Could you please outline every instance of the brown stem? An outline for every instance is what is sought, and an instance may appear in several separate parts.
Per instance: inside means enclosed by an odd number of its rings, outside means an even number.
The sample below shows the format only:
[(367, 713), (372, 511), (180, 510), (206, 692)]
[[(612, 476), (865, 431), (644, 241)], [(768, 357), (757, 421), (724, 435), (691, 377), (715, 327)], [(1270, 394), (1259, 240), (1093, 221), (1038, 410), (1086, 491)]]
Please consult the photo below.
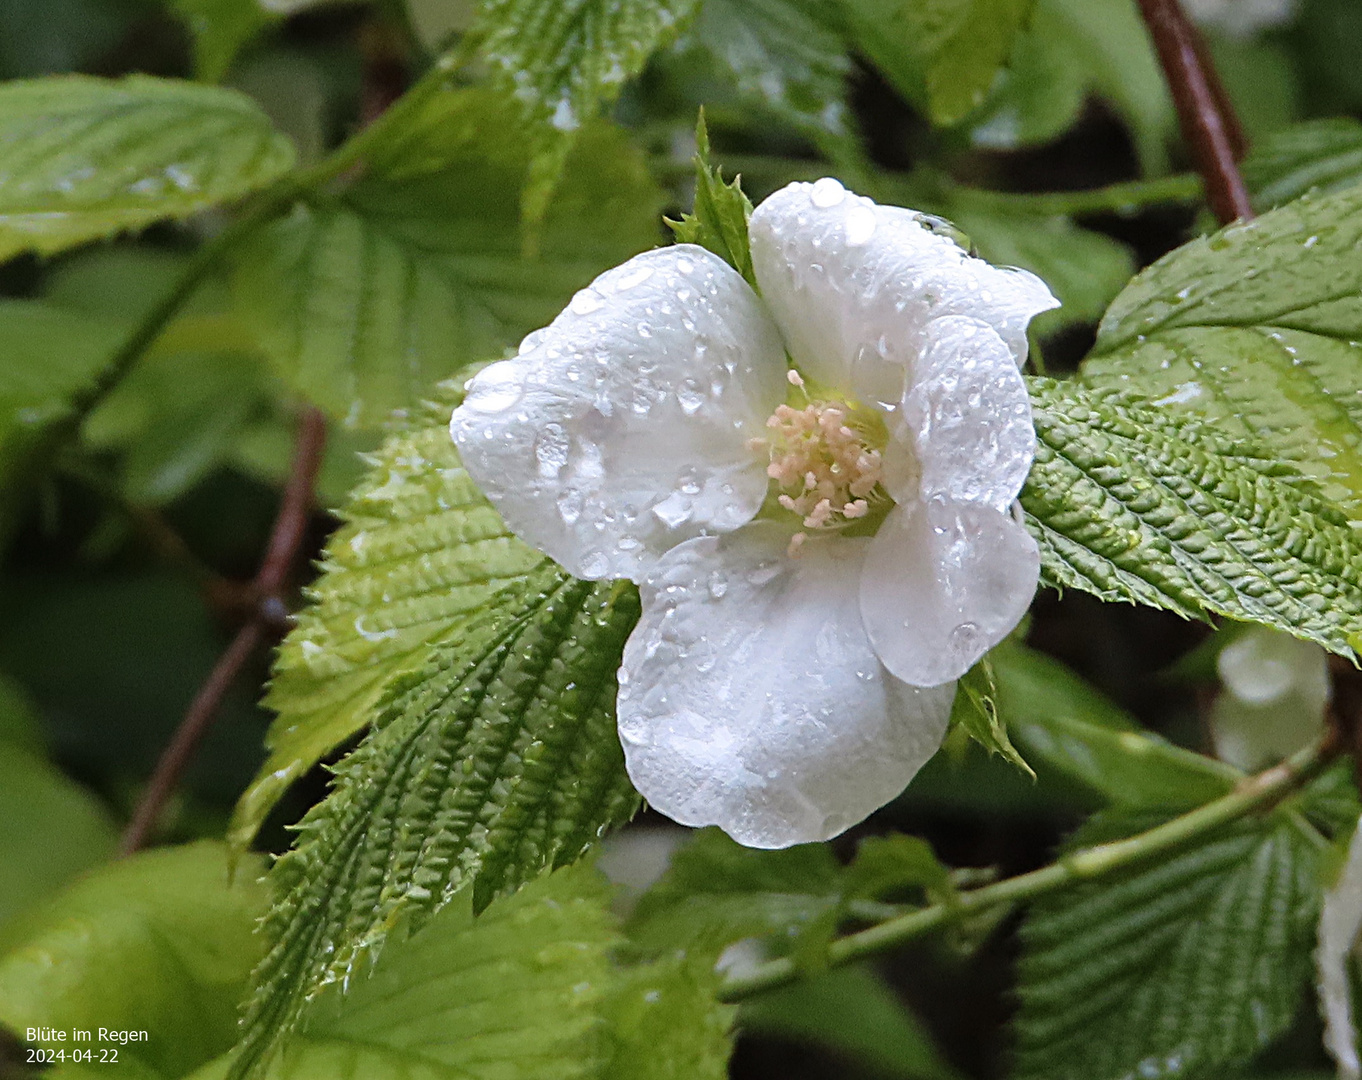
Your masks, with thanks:
[(1211, 208), (1222, 224), (1253, 217), (1253, 210), (1236, 160), (1244, 145), (1241, 128), (1199, 35), (1176, 0), (1138, 0), (1167, 80), (1184, 136), (1202, 176)]
[(291, 470), (259, 572), (249, 588), (255, 601), (249, 620), (243, 625), (200, 689), (160, 759), (121, 840), (121, 852), (128, 855), (144, 847), (153, 834), (164, 809), (202, 741), (215, 722), (226, 693), (258, 647), (267, 639), (269, 632), (284, 623), (288, 613), (282, 590), (295, 563), (305, 535), (326, 440), (326, 420), (319, 410), (309, 407), (301, 418)]

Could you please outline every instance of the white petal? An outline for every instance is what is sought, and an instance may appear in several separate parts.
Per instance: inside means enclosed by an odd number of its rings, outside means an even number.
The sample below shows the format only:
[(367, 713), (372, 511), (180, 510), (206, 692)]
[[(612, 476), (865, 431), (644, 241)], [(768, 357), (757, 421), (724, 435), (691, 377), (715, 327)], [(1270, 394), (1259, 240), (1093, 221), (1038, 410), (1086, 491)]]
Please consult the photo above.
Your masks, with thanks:
[(859, 617), (858, 583), (868, 541), (837, 538), (806, 543), (801, 559), (783, 553), (791, 532), (761, 521), (728, 536), (694, 539), (670, 551), (643, 584), (643, 616), (625, 648), (618, 705), (619, 727), (630, 777), (649, 803), (681, 824), (716, 825), (747, 846), (773, 848), (832, 838), (899, 794), (943, 740), (953, 698), (953, 685), (923, 691), (903, 685), (885, 670), (872, 650)]
[[(902, 439), (911, 440), (911, 452), (921, 473), (917, 484), (889, 486), (892, 496), (901, 501), (916, 495), (925, 500), (939, 494), (963, 502), (976, 502), (1005, 511), (1018, 495), (1030, 469), (1036, 445), (1029, 394), (1007, 346), (990, 325), (966, 316), (947, 316), (930, 322), (924, 338), (924, 349), (901, 407)], [(891, 459), (900, 448), (891, 443), (887, 454), (889, 478), (904, 473)]]
[(661, 552), (692, 536), (735, 529), (753, 518), (766, 494), (765, 458), (749, 449), (747, 441), (764, 433), (764, 421), (785, 396), (785, 356), (776, 330), (749, 284), (717, 256), (691, 244), (645, 252), (595, 279), (549, 326), (526, 337), (516, 358), (491, 365), (474, 378), (450, 425), (464, 464), (516, 534), (581, 578), (639, 577)]
[(1340, 1077), (1346, 1080), (1359, 1080), (1362, 1070), (1359, 1065), (1356, 1031), (1353, 1016), (1349, 960), (1355, 953), (1359, 934), (1362, 929), (1362, 831), (1354, 832), (1346, 861), (1337, 884), (1325, 894), (1321, 912), (1316, 955), (1317, 987), (1325, 1025), (1324, 1044), (1338, 1065)]
[(752, 256), (758, 282), (796, 363), (815, 381), (853, 391), (864, 401), (896, 406), (905, 388), (904, 375), (921, 351), (925, 330), (932, 319), (949, 314), (966, 314), (990, 324), (1007, 343), (1019, 365), (1027, 353), (1026, 328), (1032, 316), (1059, 305), (1042, 280), (1025, 270), (995, 267), (969, 255), (950, 238), (929, 231), (918, 211), (881, 205), (846, 191), (833, 179), (810, 183), (792, 183), (758, 205), (750, 224)]
[(861, 581), (861, 612), (876, 653), (893, 674), (913, 686), (932, 686), (958, 678), (1021, 622), (1038, 585), (1039, 553), (1032, 536), (1009, 514), (976, 503), (956, 502), (939, 496), (928, 501), (904, 503), (892, 510), (871, 543)]

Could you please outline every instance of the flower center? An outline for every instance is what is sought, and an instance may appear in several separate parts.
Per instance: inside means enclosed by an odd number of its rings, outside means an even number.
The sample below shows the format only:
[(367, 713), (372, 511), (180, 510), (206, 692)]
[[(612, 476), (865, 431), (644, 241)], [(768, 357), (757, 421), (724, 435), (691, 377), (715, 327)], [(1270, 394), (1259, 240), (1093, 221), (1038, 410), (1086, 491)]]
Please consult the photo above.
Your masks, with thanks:
[(812, 397), (799, 373), (791, 369), (787, 377), (803, 401), (779, 406), (767, 421), (768, 436), (750, 441), (752, 450), (769, 452), (770, 462), (767, 468), (778, 506), (800, 518), (804, 528), (790, 542), (788, 553), (795, 558), (811, 532), (841, 530), (865, 521), (873, 512), (885, 510), (893, 503), (881, 485), (883, 470), (881, 450), (888, 438), (878, 414), (858, 408), (848, 401)]

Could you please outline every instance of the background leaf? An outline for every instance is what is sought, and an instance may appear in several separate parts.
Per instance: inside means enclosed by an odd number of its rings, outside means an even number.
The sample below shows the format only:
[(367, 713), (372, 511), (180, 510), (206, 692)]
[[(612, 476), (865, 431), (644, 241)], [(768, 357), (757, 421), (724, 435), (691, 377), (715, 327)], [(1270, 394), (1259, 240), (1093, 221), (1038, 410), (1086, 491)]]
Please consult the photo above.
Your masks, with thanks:
[(1041, 785), (1053, 780), (1044, 765), (1091, 788), (1108, 801), (1131, 807), (1194, 807), (1228, 792), (1242, 776), (1233, 767), (1170, 743), (1139, 725), (1053, 658), (1010, 639), (989, 653), (997, 687), (998, 712), (1042, 774)]
[(1362, 123), (1351, 117), (1312, 121), (1280, 131), (1254, 146), (1242, 165), (1244, 177), (1253, 194), (1255, 205), (1264, 209), (1280, 206), (1313, 190), (1332, 192), (1355, 186), (1362, 181)]
[(33, 710), (15, 685), (0, 679), (0, 864), (6, 871), (0, 878), (0, 935), (7, 920), (55, 892), (75, 875), (109, 858), (115, 850), (117, 833), (108, 811), (87, 791), (49, 764), (42, 753)]
[(525, 128), (514, 108), (484, 90), (464, 90), (439, 96), (420, 119), (380, 152), (365, 179), (338, 198), (317, 198), (259, 232), (239, 254), (234, 280), (239, 309), (284, 378), (301, 394), (350, 426), (373, 427), (416, 405), (434, 383), (470, 363), (487, 360), (554, 316), (572, 295), (600, 272), (657, 241), (660, 197), (637, 152), (613, 129), (597, 125), (578, 134), (550, 213), (540, 225), (537, 258), (525, 257), (518, 234), (519, 194), (531, 158)]
[(11, 82), (0, 86), (0, 150), (7, 162), (0, 180), (0, 261), (26, 249), (48, 254), (167, 218), (183, 218), (202, 209), (239, 198), (270, 183), (293, 166), (294, 149), (251, 101), (233, 91), (141, 76), (116, 81), (70, 76), (58, 79)]
[(119, 1066), (104, 1066), (102, 1075), (173, 1080), (229, 1048), (236, 1036), (236, 1004), (261, 947), (254, 923), (265, 906), (266, 890), (250, 880), (263, 866), (256, 858), (234, 886), (228, 887), (225, 852), (220, 844), (204, 843), (146, 853), (112, 864), (76, 882), (59, 897), (6, 927), (0, 945), (10, 950), (0, 956), (0, 1022), (15, 1030), (43, 1026), (60, 1030), (109, 1028), (148, 1031), (148, 1041), (119, 1046)]
[[(1097, 883), (1062, 892), (1034, 904), (1022, 928), (1023, 955), (1019, 968), (1016, 1079), (1025, 1080), (1113, 1080), (1145, 1074), (1184, 1078), (1224, 1075), (1226, 1068), (1246, 1061), (1288, 1026), (1300, 1005), (1309, 972), (1319, 901), (1318, 867), (1319, 837), (1285, 813), (1258, 823), (1244, 823), (1159, 860)], [(1125, 833), (1116, 819), (1108, 819), (1075, 838), (1076, 845)]]
[(740, 1022), (744, 1032), (780, 1036), (800, 1044), (826, 1047), (885, 1080), (952, 1080), (959, 1075), (943, 1061), (922, 1024), (906, 1009), (886, 983), (863, 965), (827, 971), (751, 999), (741, 1007)]

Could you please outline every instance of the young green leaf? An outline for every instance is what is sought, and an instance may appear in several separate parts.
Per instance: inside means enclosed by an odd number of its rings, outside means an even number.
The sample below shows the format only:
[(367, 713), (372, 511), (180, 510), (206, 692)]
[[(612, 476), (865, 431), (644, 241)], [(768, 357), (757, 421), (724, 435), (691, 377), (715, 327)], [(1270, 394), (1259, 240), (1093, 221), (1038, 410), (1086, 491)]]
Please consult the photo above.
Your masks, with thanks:
[[(1284, 1031), (1297, 1013), (1308, 976), (1320, 895), (1318, 858), (1322, 841), (1293, 815), (1281, 813), (1210, 836), (1167, 856), (1102, 881), (1055, 894), (1034, 905), (1022, 929), (1023, 956), (1019, 968), (1016, 1080), (1120, 1080), (1133, 1076), (1195, 1078), (1226, 1075)], [(1126, 833), (1119, 821), (1107, 820), (1079, 834), (1076, 844)]]
[(638, 593), (631, 585), (576, 581), (548, 562), (489, 601), (485, 611), (430, 650), (420, 669), (390, 681), (377, 708), (372, 733), (337, 767), (333, 792), (303, 819), (296, 847), (276, 863), (271, 875), (278, 901), (264, 923), (272, 948), (259, 968), (234, 1077), (248, 1076), (296, 1024), (306, 998), (331, 981), (348, 978), (402, 919), (415, 927), (470, 885), (475, 908), (552, 868), (572, 861), (608, 827), (629, 819), (637, 805), (614, 728), (615, 676), (625, 642), (638, 617)]
[[(413, 408), (433, 383), (469, 363), (486, 360), (551, 318), (595, 275), (654, 242), (661, 197), (638, 154), (616, 130), (597, 125), (580, 132), (550, 212), (540, 227), (538, 258), (525, 258), (520, 241), (518, 196), (530, 159), (523, 125), (515, 109), (484, 89), (443, 94), (395, 140), (380, 148), (365, 178), (338, 198), (320, 197), (257, 233), (239, 253), (233, 282), (239, 306), (281, 374), (297, 391), (351, 426), (378, 427), (397, 411)], [(437, 131), (436, 141), (424, 145), (420, 134)]]
[(1153, 399), (1164, 415), (1190, 412), (1209, 420), (1230, 439), (1250, 439), (1263, 451), (1293, 461), (1354, 517), (1362, 517), (1362, 261), (1362, 186), (1308, 196), (1245, 223), (1236, 224), (1177, 249), (1141, 273), (1112, 304), (1100, 327), (1097, 343), (1081, 374), (1090, 385), (1122, 388)]
[(682, 216), (680, 221), (666, 220), (678, 242), (697, 244), (717, 254), (742, 274), (749, 283), (757, 287), (751, 259), (748, 231), (748, 224), (753, 208), (737, 177), (731, 182), (723, 181), (719, 168), (710, 164), (710, 145), (703, 111), (696, 125), (696, 185), (693, 212)]
[(1192, 619), (1215, 614), (1275, 627), (1348, 656), (1362, 631), (1362, 548), (1345, 516), (1288, 465), (1258, 456), (1253, 447), (1230, 442), (1196, 421), (1131, 401), (1123, 394), (1033, 378), (1031, 388), (1038, 443), (1034, 465), (1020, 498), (1031, 530), (1041, 548), (1042, 580), (1057, 588), (1076, 588), (1104, 598), (1165, 608)]
[(13, 82), (0, 86), (0, 152), (7, 163), (0, 177), (0, 261), (25, 250), (48, 254), (167, 218), (183, 218), (211, 206), (237, 199), (271, 183), (294, 165), (294, 149), (250, 99), (234, 91), (142, 76), (115, 81), (76, 76)]
[(1034, 772), (1011, 743), (1004, 721), (1000, 717), (996, 701), (997, 690), (991, 665), (986, 657), (969, 670), (958, 682), (951, 718), (952, 724), (960, 726), (991, 754), (996, 753), (1034, 778)]
[(0, 955), (0, 1023), (19, 1033), (32, 1026), (68, 1032), (66, 1043), (38, 1040), (39, 1045), (71, 1052), (70, 1031), (104, 1028), (148, 1031), (147, 1041), (118, 1046), (120, 1075), (141, 1080), (175, 1080), (231, 1047), (236, 1031), (236, 1007), (262, 946), (254, 927), (266, 903), (266, 890), (253, 880), (263, 866), (257, 859), (229, 888), (225, 851), (219, 843), (204, 843), (149, 852), (107, 866), (77, 881), (59, 896), (6, 927)]
[(457, 380), (436, 390), (434, 402), (413, 419), (411, 429), (393, 434), (371, 459), (370, 471), (341, 512), (346, 522), (329, 540), (311, 599), (281, 648), (266, 703), (279, 714), (266, 739), (270, 755), (238, 803), (228, 835), (235, 848), (244, 851), (281, 793), (312, 767), (367, 726), (387, 685), (399, 674), (419, 669), (429, 660), (438, 641), (447, 640), (500, 591), (548, 564), (542, 555), (517, 540), (464, 471), (448, 431), (448, 415), (462, 397), (462, 382)]

